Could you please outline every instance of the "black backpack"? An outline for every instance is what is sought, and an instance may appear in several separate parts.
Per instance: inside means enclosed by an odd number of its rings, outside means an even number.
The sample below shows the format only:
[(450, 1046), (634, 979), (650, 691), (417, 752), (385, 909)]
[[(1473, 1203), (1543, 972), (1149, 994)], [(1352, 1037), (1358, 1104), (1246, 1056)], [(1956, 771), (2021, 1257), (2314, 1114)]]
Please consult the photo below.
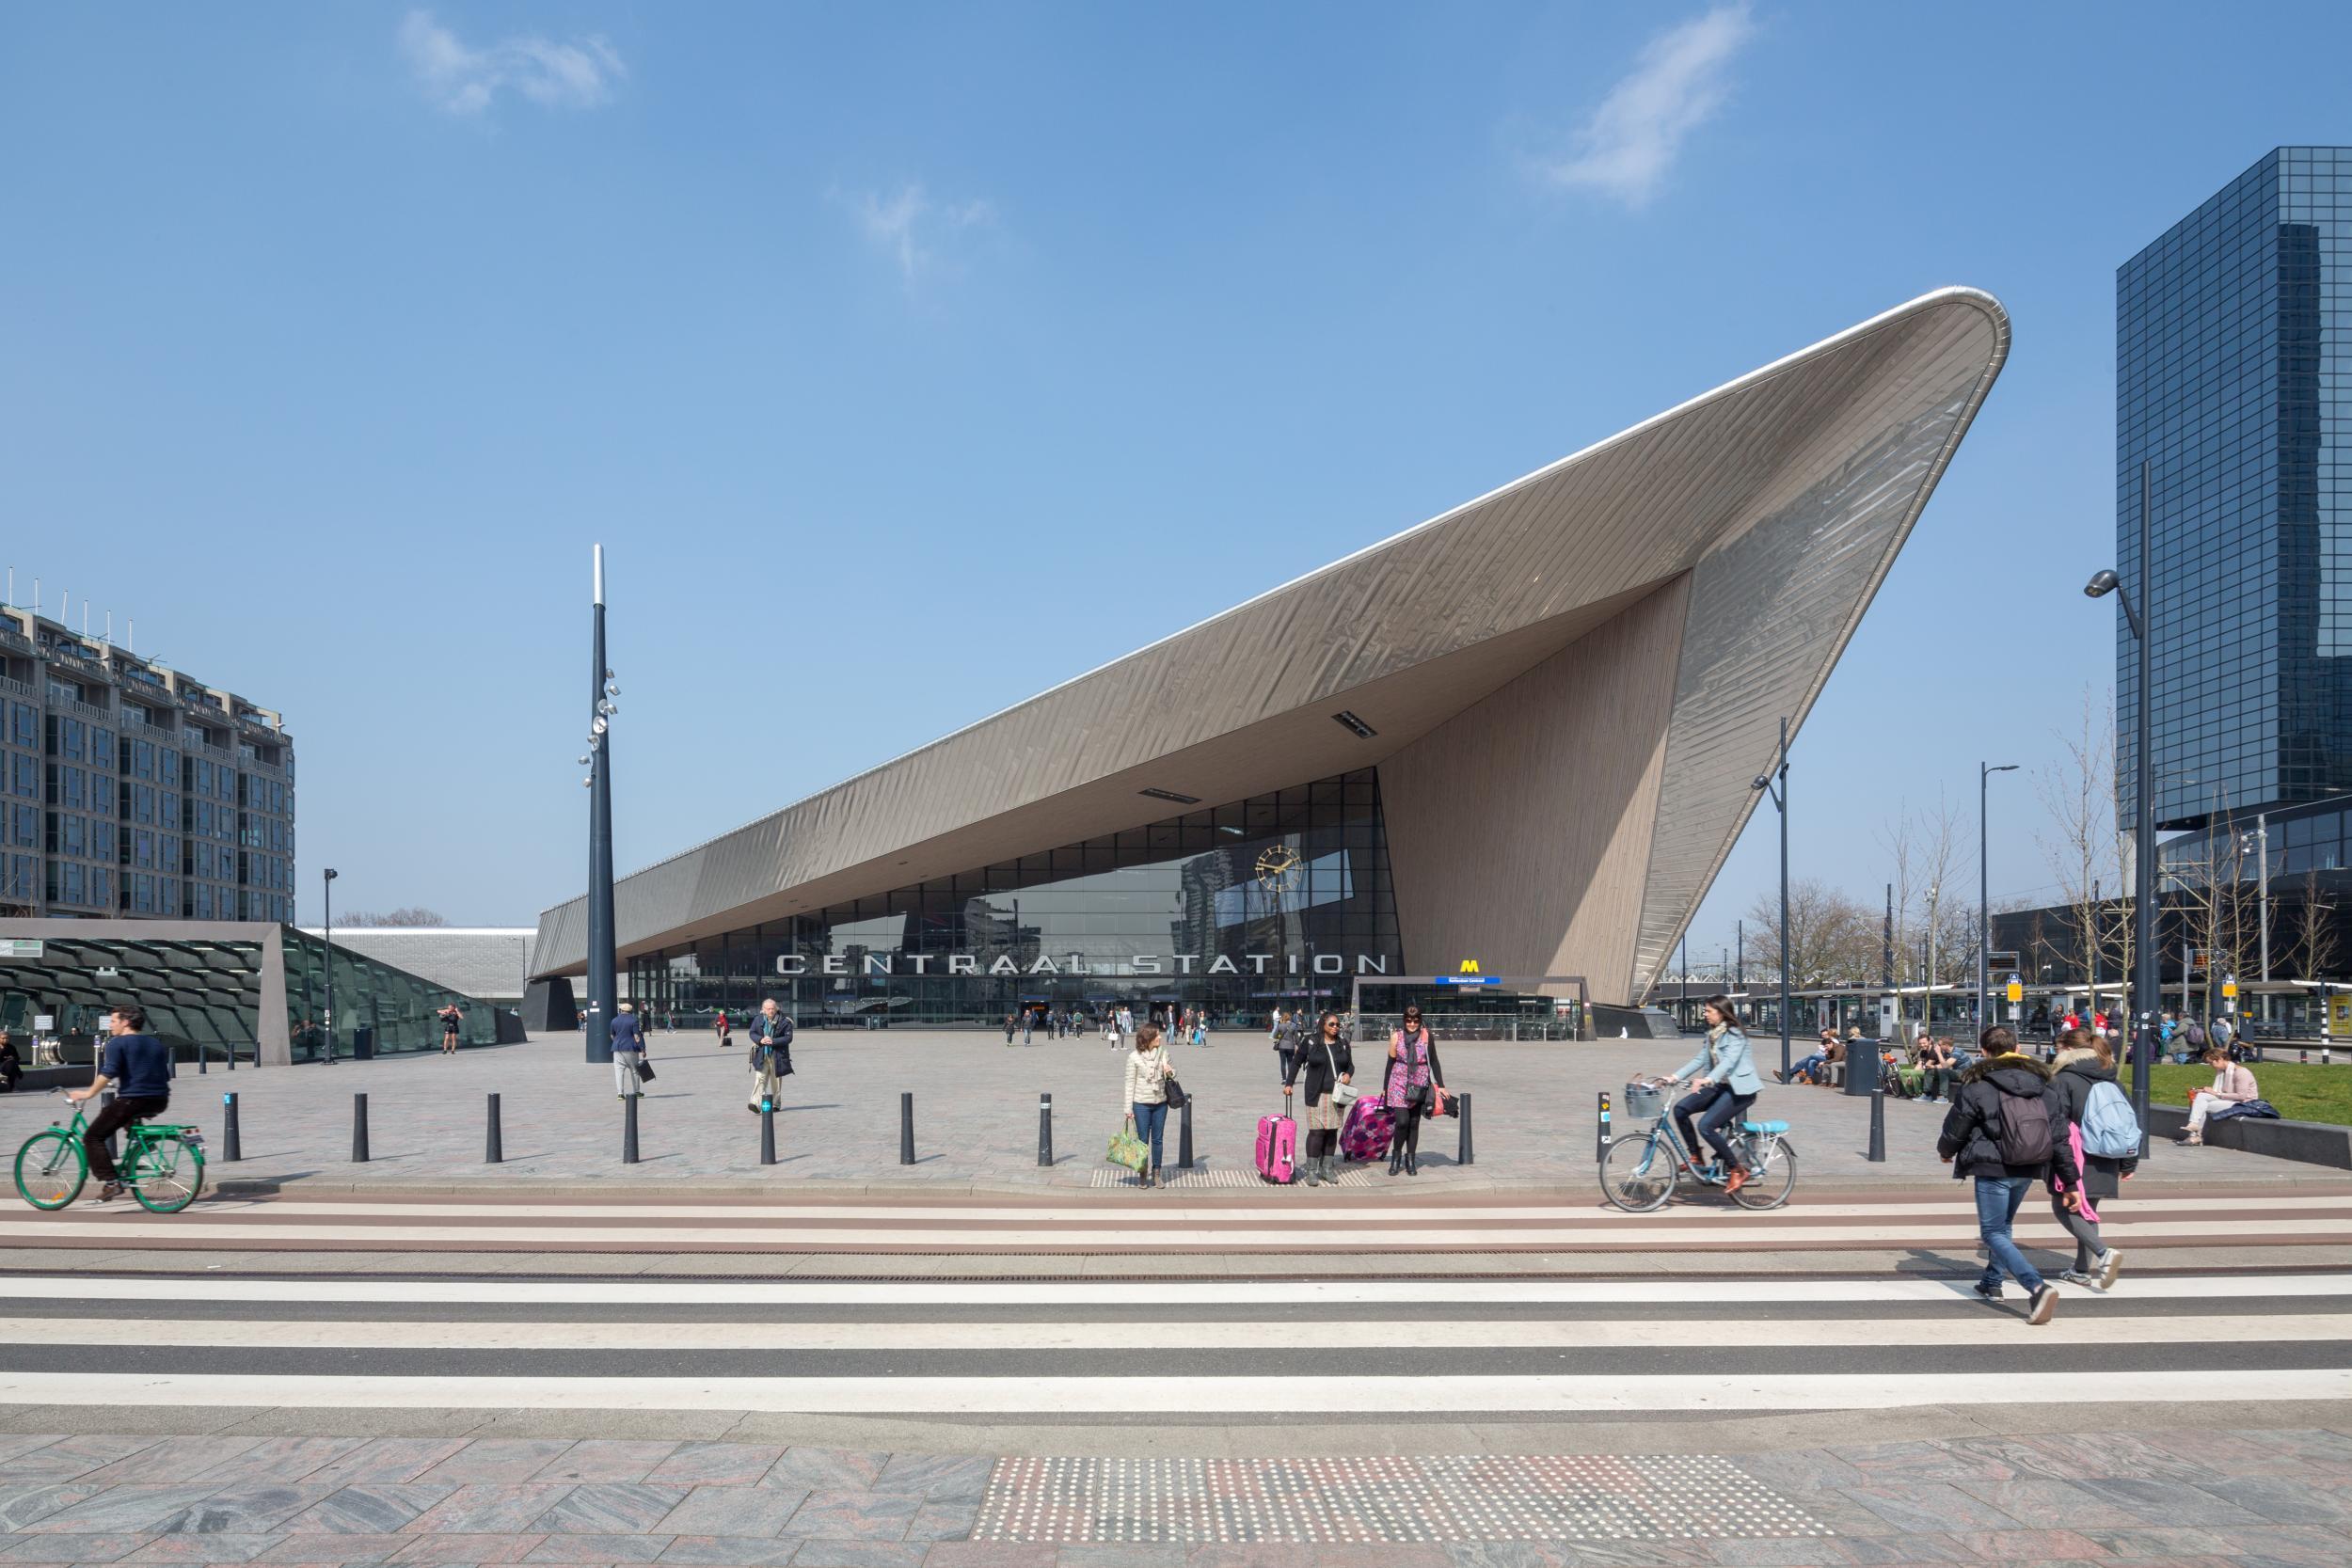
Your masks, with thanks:
[(2046, 1164), (2053, 1156), (2053, 1130), (2046, 1101), (2039, 1090), (2029, 1095), (2015, 1094), (1996, 1083), (1993, 1084), (2001, 1106), (1999, 1124), (1994, 1131), (1994, 1140), (2004, 1163), (2012, 1167)]

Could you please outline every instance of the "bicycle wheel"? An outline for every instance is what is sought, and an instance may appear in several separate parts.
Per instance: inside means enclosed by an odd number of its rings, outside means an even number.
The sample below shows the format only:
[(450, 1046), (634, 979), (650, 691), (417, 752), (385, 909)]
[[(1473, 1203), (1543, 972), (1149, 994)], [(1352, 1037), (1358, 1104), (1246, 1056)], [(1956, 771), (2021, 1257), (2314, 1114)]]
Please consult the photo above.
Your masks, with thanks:
[(1618, 1209), (1635, 1212), (1652, 1212), (1664, 1206), (1673, 1196), (1677, 1171), (1670, 1147), (1662, 1140), (1638, 1136), (1611, 1143), (1603, 1157), (1599, 1176), (1604, 1196)]
[(1773, 1135), (1751, 1142), (1749, 1151), (1750, 1180), (1732, 1195), (1735, 1202), (1751, 1210), (1772, 1210), (1787, 1202), (1796, 1180), (1796, 1157), (1792, 1147), (1783, 1138)]
[(150, 1212), (163, 1213), (178, 1212), (193, 1201), (199, 1192), (203, 1178), (202, 1153), (174, 1136), (152, 1139), (139, 1151), (128, 1182), (138, 1203)]
[(29, 1137), (20, 1148), (14, 1169), (15, 1185), (23, 1199), (38, 1209), (52, 1211), (66, 1207), (78, 1196), (87, 1177), (87, 1158), (79, 1142), (61, 1130), (51, 1129)]

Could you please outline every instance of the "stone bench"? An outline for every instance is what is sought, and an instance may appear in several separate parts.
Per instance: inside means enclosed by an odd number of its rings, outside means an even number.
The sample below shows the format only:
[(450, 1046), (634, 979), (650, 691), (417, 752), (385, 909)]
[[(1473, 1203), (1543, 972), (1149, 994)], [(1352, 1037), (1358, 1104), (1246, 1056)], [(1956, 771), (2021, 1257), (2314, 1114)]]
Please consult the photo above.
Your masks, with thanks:
[[(2352, 1127), (2286, 1119), (2235, 1117), (2206, 1122), (2203, 1134), (2206, 1145), (2352, 1171)], [(2153, 1140), (2174, 1138), (2185, 1131), (2189, 1114), (2185, 1106), (2155, 1104), (2149, 1108), (2149, 1132)]]

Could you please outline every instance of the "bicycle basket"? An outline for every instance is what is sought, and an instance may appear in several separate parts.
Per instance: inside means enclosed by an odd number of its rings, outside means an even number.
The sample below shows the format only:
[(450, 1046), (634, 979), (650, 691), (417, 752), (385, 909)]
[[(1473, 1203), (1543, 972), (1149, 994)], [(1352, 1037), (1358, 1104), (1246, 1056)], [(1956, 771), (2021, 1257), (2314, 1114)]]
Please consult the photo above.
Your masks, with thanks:
[(1661, 1115), (1664, 1107), (1663, 1090), (1651, 1085), (1628, 1084), (1623, 1090), (1624, 1113), (1628, 1118), (1653, 1118)]

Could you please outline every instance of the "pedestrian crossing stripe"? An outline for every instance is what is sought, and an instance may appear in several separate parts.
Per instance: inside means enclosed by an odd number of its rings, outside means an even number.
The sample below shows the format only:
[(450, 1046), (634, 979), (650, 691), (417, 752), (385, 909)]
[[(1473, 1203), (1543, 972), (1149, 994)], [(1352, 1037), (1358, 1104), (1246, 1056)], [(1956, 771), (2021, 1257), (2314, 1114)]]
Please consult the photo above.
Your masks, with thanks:
[[(1137, 1322), (662, 1322), (650, 1337), (646, 1321), (400, 1321), (0, 1317), (0, 1342), (61, 1346), (303, 1350), (436, 1351), (647, 1351), (649, 1337), (663, 1354), (740, 1350), (767, 1352), (929, 1352), (1125, 1351), (1136, 1343)], [(1351, 1321), (1332, 1331), (1349, 1349), (1689, 1349), (1695, 1326), (1690, 1320), (1577, 1318)], [(2133, 1345), (2344, 1341), (2352, 1345), (2352, 1314), (2273, 1314), (2135, 1318), (2125, 1337)], [(1163, 1350), (1245, 1351), (1296, 1345), (1301, 1323), (1291, 1321), (1152, 1321), (1151, 1342)], [(1822, 1319), (1727, 1317), (1715, 1327), (1739, 1349), (1813, 1348), (1824, 1342)], [(2114, 1346), (2120, 1339), (2115, 1318), (2058, 1318), (2032, 1335), (2032, 1345)]]
[[(906, 1280), (885, 1282), (693, 1280), (333, 1279), (174, 1275), (129, 1285), (141, 1306), (167, 1302), (532, 1306), (899, 1306), (908, 1307), (1136, 1305), (1140, 1289), (1134, 1280), (1098, 1279), (1049, 1283)], [(1729, 1306), (1839, 1303), (1953, 1303), (1972, 1300), (1969, 1281), (1959, 1278), (1820, 1278), (1725, 1279), (1676, 1275), (1634, 1280), (1414, 1279), (1152, 1280), (1148, 1301), (1172, 1310), (1197, 1305), (1631, 1305), (1698, 1302)], [(2352, 1297), (2352, 1271), (2338, 1273), (2137, 1276), (2126, 1286), (2133, 1299), (2183, 1301)], [(105, 1300), (118, 1311), (127, 1290), (121, 1279), (64, 1275), (0, 1275), (0, 1300)]]
[(2211, 1401), (2234, 1404), (2352, 1399), (2352, 1367), (2295, 1370), (2168, 1368), (2134, 1371), (1867, 1374), (1466, 1375), (1322, 1378), (1304, 1395), (1297, 1378), (1279, 1376), (930, 1377), (675, 1377), (315, 1376), (278, 1374), (0, 1372), (0, 1405), (471, 1410), (628, 1410), (919, 1416), (1294, 1414), (1308, 1404), (1319, 1415), (1564, 1414), (1830, 1410)]
[[(0, 1243), (31, 1245), (77, 1241), (125, 1243), (308, 1244), (373, 1250), (500, 1247), (551, 1251), (597, 1247), (684, 1251), (716, 1246), (776, 1250), (903, 1250), (954, 1252), (1060, 1250), (1094, 1252), (1263, 1250), (1291, 1254), (1362, 1250), (1367, 1235), (1297, 1223), (1259, 1228), (1205, 1224), (1144, 1230), (1111, 1223), (1089, 1228), (987, 1227), (963, 1223), (945, 1229), (884, 1225), (857, 1228), (775, 1225), (719, 1227), (578, 1225), (369, 1226), (238, 1219), (60, 1217), (0, 1220)], [(1678, 1220), (1497, 1227), (1454, 1225), (1425, 1215), (1418, 1226), (1377, 1232), (1384, 1250), (1472, 1252), (1686, 1244), (1772, 1247), (1974, 1244), (1979, 1230), (1947, 1210), (1932, 1224), (1736, 1226), (1702, 1230)], [(2267, 1239), (2352, 1242), (2352, 1214), (2274, 1219), (2120, 1219), (2102, 1225), (2102, 1235), (2121, 1245), (2157, 1238), (2244, 1243)], [(2072, 1246), (2072, 1238), (2055, 1221), (2020, 1219), (2014, 1233), (2023, 1243)]]

